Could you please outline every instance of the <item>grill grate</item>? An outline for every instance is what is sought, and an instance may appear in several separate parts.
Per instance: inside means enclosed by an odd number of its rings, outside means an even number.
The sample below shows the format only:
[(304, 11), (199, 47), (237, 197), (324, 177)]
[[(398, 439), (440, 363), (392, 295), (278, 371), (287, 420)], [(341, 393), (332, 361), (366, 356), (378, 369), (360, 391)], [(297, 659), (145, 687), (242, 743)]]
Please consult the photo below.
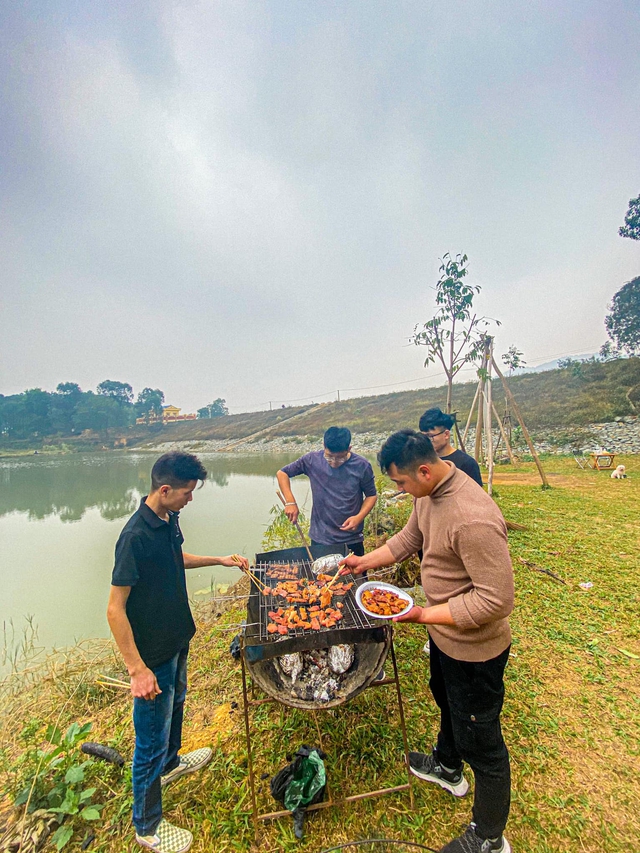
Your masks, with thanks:
[[(344, 576), (344, 583), (354, 582), (354, 586), (345, 595), (335, 596), (332, 603), (343, 602), (343, 618), (336, 627), (322, 627), (318, 630), (300, 628), (290, 629), (286, 635), (268, 633), (267, 628), (269, 621), (268, 612), (284, 607), (305, 605), (290, 605), (278, 596), (268, 595), (255, 591), (259, 599), (259, 642), (271, 644), (287, 640), (301, 639), (324, 634), (334, 634), (336, 630), (363, 629), (374, 628), (381, 623), (369, 618), (358, 606), (355, 599), (355, 589), (367, 578), (350, 574)], [(266, 571), (274, 567), (269, 564), (257, 564), (254, 570), (259, 579), (272, 588), (278, 585), (281, 581), (267, 577)], [(289, 564), (298, 566), (298, 579), (316, 580), (309, 561), (290, 561)]]

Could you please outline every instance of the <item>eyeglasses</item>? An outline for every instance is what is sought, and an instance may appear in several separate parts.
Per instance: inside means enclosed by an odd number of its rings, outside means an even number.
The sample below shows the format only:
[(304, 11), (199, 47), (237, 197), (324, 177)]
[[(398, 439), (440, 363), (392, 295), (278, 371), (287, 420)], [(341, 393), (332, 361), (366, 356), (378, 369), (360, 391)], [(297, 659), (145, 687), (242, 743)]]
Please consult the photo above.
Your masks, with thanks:
[(340, 453), (331, 453), (324, 450), (324, 458), (328, 461), (332, 461), (337, 462), (346, 461), (349, 455), (349, 451), (344, 452)]
[(442, 435), (450, 430), (444, 429), (437, 432), (429, 431), (424, 433), (425, 435), (431, 439), (438, 436)]

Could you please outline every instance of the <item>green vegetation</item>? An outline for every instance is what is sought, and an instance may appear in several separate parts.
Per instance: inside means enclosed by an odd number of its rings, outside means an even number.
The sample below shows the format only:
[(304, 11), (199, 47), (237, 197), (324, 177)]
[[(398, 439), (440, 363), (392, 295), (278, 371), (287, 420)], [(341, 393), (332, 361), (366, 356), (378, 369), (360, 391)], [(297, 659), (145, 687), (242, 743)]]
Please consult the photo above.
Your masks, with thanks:
[[(63, 411), (66, 423), (89, 424), (83, 419), (89, 411), (95, 429), (109, 423), (110, 447), (117, 435), (125, 439), (128, 447), (172, 441), (228, 441), (230, 445), (245, 438), (286, 438), (311, 437), (320, 444), (325, 429), (334, 424), (346, 424), (354, 433), (373, 432), (385, 433), (406, 427), (415, 428), (424, 409), (434, 406), (446, 407), (447, 386), (349, 399), (345, 401), (173, 423), (115, 427), (118, 417), (129, 423), (132, 414), (113, 398), (78, 390), (51, 394), (35, 389), (13, 397), (0, 397), (0, 447), (17, 451), (46, 445), (85, 449), (103, 445), (107, 439), (103, 430), (92, 439), (67, 434), (61, 420)], [(579, 426), (636, 413), (637, 388), (640, 384), (640, 357), (607, 361), (592, 359), (581, 362), (570, 360), (557, 370), (511, 376), (509, 383), (530, 429)], [(461, 421), (466, 420), (476, 389), (474, 381), (454, 385), (452, 407)], [(27, 410), (37, 419), (39, 438), (33, 437), (19, 413)], [(496, 384), (494, 399), (499, 412), (501, 408), (501, 392)], [(60, 424), (59, 432), (47, 433), (54, 423)]]
[[(634, 410), (625, 394), (640, 382), (640, 357), (606, 362), (585, 362), (580, 376), (576, 376), (569, 368), (514, 376), (509, 379), (509, 384), (529, 428), (541, 428), (578, 425), (611, 420), (617, 416), (633, 414)], [(274, 435), (306, 434), (320, 437), (330, 424), (345, 424), (354, 432), (388, 432), (407, 427), (416, 428), (420, 415), (431, 406), (446, 406), (446, 386), (360, 398), (316, 406), (292, 423), (284, 422), (272, 431)], [(453, 409), (464, 423), (473, 400), (477, 382), (453, 385)], [(501, 408), (501, 394), (498, 385), (494, 383), (494, 401), (499, 412)]]
[[(527, 528), (509, 535), (516, 578), (516, 608), (512, 618), (513, 640), (503, 721), (513, 766), (513, 805), (507, 833), (514, 850), (524, 853), (624, 853), (637, 848), (637, 817), (640, 812), (640, 615), (640, 543), (637, 536), (637, 508), (640, 497), (640, 463), (636, 457), (626, 457), (628, 479), (614, 482), (605, 471), (579, 470), (573, 460), (553, 458), (546, 465), (553, 489), (542, 492), (533, 463), (496, 471), (495, 485), (505, 517)], [(179, 781), (164, 793), (167, 817), (195, 832), (194, 851), (317, 851), (356, 838), (388, 837), (416, 841), (437, 848), (458, 833), (470, 817), (471, 799), (456, 800), (439, 789), (415, 780), (415, 808), (406, 794), (359, 802), (340, 809), (327, 809), (307, 818), (303, 843), (295, 840), (290, 819), (264, 823), (255, 845), (250, 812), (240, 670), (229, 654), (229, 642), (245, 614), (242, 605), (225, 611), (220, 600), (198, 610), (199, 631), (193, 643), (184, 750), (213, 744), (213, 764), (200, 774)], [(317, 744), (321, 732), (330, 788), (338, 795), (403, 783), (402, 745), (393, 690), (387, 686), (371, 689), (337, 710), (310, 714), (267, 702), (250, 710), (261, 811), (275, 808), (262, 773), (273, 774), (286, 763), (286, 755), (303, 743)], [(124, 675), (107, 650), (102, 657), (87, 654), (81, 667), (72, 655), (65, 664), (6, 682), (0, 694), (1, 781), (12, 800), (22, 789), (13, 772), (28, 750), (44, 742), (49, 724), (93, 723), (91, 739), (116, 747), (130, 762), (133, 743), (128, 695), (95, 687), (96, 674)], [(428, 660), (421, 651), (427, 635), (423, 626), (397, 626), (395, 640), (411, 748), (428, 750), (437, 732), (438, 714), (428, 691)], [(94, 761), (90, 777), (98, 799), (105, 804), (100, 821), (94, 821), (93, 853), (120, 853), (134, 841), (129, 821), (130, 785), (126, 771)], [(4, 823), (19, 828), (24, 809), (0, 809), (0, 850)], [(79, 834), (67, 846), (78, 851)]]
[(484, 348), (484, 334), (480, 330), (488, 327), (489, 321), (472, 313), (474, 298), (482, 288), (464, 283), (464, 278), (468, 275), (467, 256), (458, 254), (454, 260), (446, 252), (439, 269), (441, 275), (435, 286), (437, 310), (435, 315), (422, 325), (422, 329), (418, 332), (419, 324), (415, 328), (412, 340), (415, 345), (426, 347), (425, 366), (438, 362), (442, 365), (447, 379), (446, 413), (451, 411), (454, 378), (465, 365), (478, 361)]
[[(272, 551), (290, 548), (301, 547), (302, 543), (297, 529), (289, 520), (280, 505), (275, 505), (269, 510), (272, 519), (265, 531), (262, 541), (262, 548), (266, 551)], [(303, 510), (299, 509), (298, 524), (309, 542), (309, 520)]]
[(144, 417), (148, 422), (150, 418), (159, 418), (162, 414), (162, 408), (165, 398), (164, 393), (159, 389), (152, 389), (148, 387), (142, 390), (138, 395), (134, 409), (137, 417)]
[[(14, 801), (14, 806), (24, 806), (28, 814), (39, 809), (58, 817), (60, 824), (52, 836), (51, 841), (59, 851), (70, 841), (76, 828), (85, 822), (99, 820), (103, 805), (91, 802), (97, 787), (84, 787), (86, 774), (94, 762), (90, 761), (77, 762), (78, 749), (93, 726), (89, 721), (81, 726), (74, 721), (64, 734), (56, 725), (50, 725), (46, 732), (46, 749), (30, 747), (21, 756), (13, 770), (15, 781), (24, 786)], [(34, 734), (32, 725), (26, 727), (22, 734), (25, 739)]]
[[(610, 340), (603, 348), (607, 355), (611, 350), (616, 353), (623, 352), (630, 354), (634, 354), (640, 350), (640, 276), (625, 284), (614, 296), (610, 307), (610, 311), (605, 320), (605, 324)], [(609, 345), (613, 342), (613, 348)]]
[(226, 406), (226, 400), (222, 398), (217, 398), (213, 402), (197, 410), (198, 418), (210, 419), (228, 415), (229, 413), (228, 409)]
[[(98, 385), (95, 393), (91, 391), (83, 392), (77, 383), (69, 382), (59, 383), (55, 392), (46, 392), (39, 388), (30, 389), (22, 393), (8, 396), (0, 395), (0, 442), (6, 446), (25, 440), (32, 448), (44, 437), (60, 440), (67, 437), (77, 442), (79, 434), (85, 431), (93, 432), (104, 441), (115, 433), (125, 435), (135, 429), (136, 418), (144, 418), (148, 425), (143, 433), (148, 437), (148, 430), (156, 425), (148, 422), (161, 416), (165, 397), (161, 390), (148, 387), (139, 392), (135, 404), (131, 384), (106, 379)], [(197, 412), (200, 418), (211, 418), (229, 414), (222, 397)]]
[(625, 216), (625, 225), (620, 227), (618, 232), (620, 236), (629, 238), (635, 240), (640, 240), (640, 195), (639, 197), (630, 199), (628, 210)]

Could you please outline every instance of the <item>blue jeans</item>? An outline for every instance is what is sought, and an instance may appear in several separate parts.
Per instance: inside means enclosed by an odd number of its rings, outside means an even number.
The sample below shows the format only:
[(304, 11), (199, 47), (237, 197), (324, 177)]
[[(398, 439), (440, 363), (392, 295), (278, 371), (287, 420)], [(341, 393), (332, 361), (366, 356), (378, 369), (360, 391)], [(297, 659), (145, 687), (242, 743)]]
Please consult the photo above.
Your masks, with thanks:
[(153, 835), (162, 817), (162, 801), (160, 777), (175, 768), (179, 762), (178, 755), (181, 743), (184, 704), (187, 687), (187, 646), (168, 661), (152, 669), (162, 692), (154, 700), (134, 699), (133, 716), (135, 743), (132, 772), (133, 794), (133, 822), (138, 835)]

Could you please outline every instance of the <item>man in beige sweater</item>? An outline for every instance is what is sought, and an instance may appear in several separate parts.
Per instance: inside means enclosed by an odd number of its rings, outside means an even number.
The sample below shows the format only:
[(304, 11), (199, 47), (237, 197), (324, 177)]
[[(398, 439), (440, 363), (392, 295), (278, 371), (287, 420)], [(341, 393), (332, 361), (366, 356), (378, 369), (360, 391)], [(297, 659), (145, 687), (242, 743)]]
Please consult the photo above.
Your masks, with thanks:
[(361, 557), (349, 556), (343, 563), (357, 573), (398, 562), (422, 549), (421, 576), (428, 607), (414, 606), (407, 615), (396, 620), (427, 624), (430, 638), (430, 688), (441, 712), (440, 731), (432, 754), (410, 753), (410, 769), (417, 777), (435, 783), (456, 796), (464, 796), (470, 787), (463, 774), (463, 760), (469, 764), (475, 776), (473, 819), (465, 832), (442, 848), (441, 853), (510, 853), (511, 848), (503, 834), (510, 806), (510, 776), (509, 755), (501, 733), (500, 718), (504, 695), (503, 673), (508, 660), (511, 638), (508, 617), (513, 608), (514, 586), (504, 518), (492, 499), (452, 463), (438, 457), (427, 435), (406, 429), (390, 436), (379, 453), (379, 464), (400, 489), (414, 496), (414, 509), (405, 527), (381, 547)]

